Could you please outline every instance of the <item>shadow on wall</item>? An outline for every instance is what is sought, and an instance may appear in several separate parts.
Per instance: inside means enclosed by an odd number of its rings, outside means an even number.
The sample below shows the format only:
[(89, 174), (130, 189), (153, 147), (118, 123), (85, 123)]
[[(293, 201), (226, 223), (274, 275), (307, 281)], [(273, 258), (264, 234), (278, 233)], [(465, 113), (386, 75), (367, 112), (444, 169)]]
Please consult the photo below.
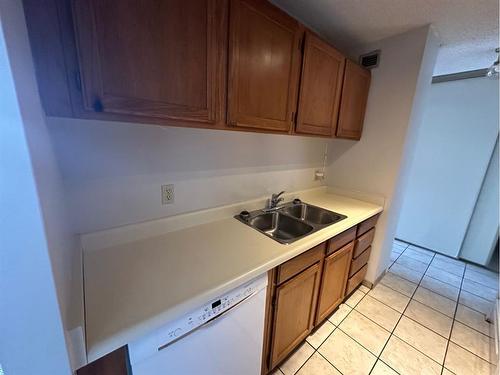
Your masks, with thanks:
[(336, 162), (344, 157), (348, 157), (348, 152), (351, 148), (355, 147), (358, 142), (362, 142), (362, 140), (358, 141), (349, 140), (341, 139), (336, 139), (329, 145), (328, 154), (328, 166)]
[[(256, 198), (281, 190), (294, 191), (322, 185), (323, 181), (314, 181), (314, 170), (321, 168), (328, 139), (213, 130), (166, 127), (136, 124), (56, 118), (47, 118), (48, 124), (67, 191), (74, 230), (78, 233), (93, 231)], [(161, 206), (161, 184), (174, 184), (174, 204)]]
[(300, 168), (315, 166), (322, 163), (324, 148), (328, 140), (317, 138), (199, 129), (164, 127), (150, 125), (54, 118), (47, 118), (64, 176), (68, 180), (107, 178), (115, 176), (151, 175), (156, 174), (174, 173), (188, 176), (193, 172), (204, 172), (223, 173), (226, 169), (232, 173), (243, 173), (247, 170)]

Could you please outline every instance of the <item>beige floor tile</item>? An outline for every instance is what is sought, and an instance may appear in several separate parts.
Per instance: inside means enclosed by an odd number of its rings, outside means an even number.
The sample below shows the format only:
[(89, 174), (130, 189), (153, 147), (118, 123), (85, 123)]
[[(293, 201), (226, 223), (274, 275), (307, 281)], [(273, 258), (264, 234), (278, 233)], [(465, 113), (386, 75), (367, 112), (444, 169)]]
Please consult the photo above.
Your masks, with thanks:
[(416, 245), (409, 245), (408, 248), (422, 253), (434, 255), (435, 253), (435, 252), (425, 249)]
[(375, 365), (370, 375), (398, 375), (398, 373), (396, 372), (380, 360), (378, 360)]
[(464, 265), (465, 263), (464, 261), (454, 258), (440, 254), (437, 254), (436, 252), (435, 258), (452, 264), (459, 265)]
[(466, 268), (479, 273), (484, 273), (482, 274), (488, 275), (492, 277), (498, 277), (498, 272), (495, 272), (484, 267), (468, 263), (466, 266)]
[(459, 264), (450, 262), (442, 259), (436, 258), (431, 262), (431, 266), (438, 268), (455, 275), (462, 277), (464, 273), (465, 268), (465, 264)]
[(316, 349), (320, 346), (333, 331), (335, 327), (332, 323), (327, 320), (322, 323), (322, 324), (314, 333), (307, 337), (307, 342)]
[(426, 272), (426, 275), (441, 281), (449, 284), (457, 288), (460, 288), (462, 278), (458, 276), (444, 271), (431, 265)]
[(417, 284), (402, 278), (391, 272), (389, 272), (381, 279), (380, 283), (381, 283), (407, 296), (411, 297), (416, 289), (417, 288)]
[(389, 270), (391, 272), (397, 275), (398, 276), (417, 284), (419, 283), (424, 273), (416, 271), (403, 266), (401, 264), (395, 263), (394, 263)]
[(410, 245), (409, 244), (403, 241), (396, 239), (394, 239), (393, 242), (395, 244), (406, 247)]
[(401, 374), (410, 375), (440, 375), (442, 367), (437, 363), (428, 357), (418, 351), (397, 337), (393, 335), (384, 349), (380, 358), (393, 369)]
[(428, 264), (419, 261), (407, 256), (406, 256), (404, 252), (397, 260), (396, 263), (398, 263), (410, 269), (420, 272), (425, 272), (428, 266)]
[(336, 326), (338, 326), (345, 317), (352, 311), (351, 307), (345, 304), (341, 304), (337, 309), (328, 319), (330, 322)]
[(484, 285), (490, 288), (497, 289), (498, 291), (499, 286), (499, 282), (498, 275), (494, 275), (481, 273), (468, 268), (465, 272), (465, 278), (476, 282)]
[(432, 253), (428, 253), (420, 251), (410, 248), (409, 248), (405, 250), (404, 255), (411, 258), (426, 264), (429, 264), (433, 258), (433, 257)]
[(493, 301), (497, 298), (498, 292), (496, 289), (490, 288), (484, 285), (468, 279), (464, 278), (462, 286), (462, 290), (464, 290), (471, 293), (488, 300)]
[(316, 351), (307, 361), (301, 369), (297, 373), (297, 375), (343, 375), (339, 371), (334, 368), (330, 363), (319, 354)]
[(445, 368), (443, 368), (443, 370), (442, 375), (455, 375), (454, 373)]
[(401, 339), (439, 363), (443, 364), (448, 340), (427, 328), (412, 320), (404, 316), (403, 316), (396, 327), (394, 334)]
[(456, 301), (458, 300), (459, 293), (460, 289), (436, 279), (433, 278), (426, 275), (422, 280), (420, 285), (441, 295)]
[(416, 300), (448, 316), (453, 318), (455, 311), (456, 303), (458, 302), (449, 299), (431, 291), (422, 287), (418, 287), (413, 297)]
[(395, 326), (401, 315), (400, 313), (375, 299), (368, 295), (357, 305), (356, 310), (364, 315), (387, 330), (392, 331)]
[(366, 294), (358, 290), (355, 291), (355, 292), (350, 295), (350, 296), (345, 302), (347, 305), (353, 308), (362, 300), (365, 295)]
[(476, 311), (464, 305), (459, 304), (457, 308), (455, 319), (460, 322), (488, 336), (493, 337), (491, 330), (491, 324), (485, 320), (485, 314)]
[(283, 375), (283, 372), (278, 368), (272, 372), (271, 375)]
[(494, 368), (492, 365), (450, 341), (445, 361), (445, 367), (458, 375), (492, 375)]
[(362, 375), (369, 374), (376, 360), (376, 357), (339, 329), (336, 329), (320, 347), (317, 351), (322, 355), (340, 371), (344, 374), (357, 375)]
[(379, 283), (376, 287), (371, 290), (368, 295), (382, 302), (396, 310), (402, 313), (406, 307), (409, 302), (410, 297), (396, 291), (384, 285)]
[(304, 342), (280, 367), (280, 369), (284, 375), (291, 375), (295, 374), (298, 370), (309, 358), (314, 352), (314, 348), (306, 342)]
[(492, 363), (492, 359), (490, 357), (490, 347), (491, 341), (490, 337), (483, 334), (455, 320), (452, 331), (451, 337), (451, 341), (457, 344), (475, 354), (483, 359)]
[(402, 247), (401, 247), (394, 245), (391, 250), (392, 253), (401, 254), (402, 254), (405, 249)]
[(361, 314), (355, 310), (348, 315), (348, 316), (339, 327), (340, 329), (358, 342), (375, 355), (378, 356), (381, 352), (390, 335), (390, 332), (386, 330)]
[(493, 302), (484, 299), (480, 297), (466, 291), (462, 290), (460, 293), (459, 302), (460, 303), (485, 314), (489, 314), (493, 306)]
[(419, 302), (415, 300), (411, 300), (404, 314), (414, 320), (444, 337), (449, 338), (451, 331), (452, 324), (453, 320), (449, 317)]
[(360, 285), (358, 288), (358, 290), (366, 294), (367, 293), (370, 291), (370, 287), (369, 289), (368, 287), (364, 285)]

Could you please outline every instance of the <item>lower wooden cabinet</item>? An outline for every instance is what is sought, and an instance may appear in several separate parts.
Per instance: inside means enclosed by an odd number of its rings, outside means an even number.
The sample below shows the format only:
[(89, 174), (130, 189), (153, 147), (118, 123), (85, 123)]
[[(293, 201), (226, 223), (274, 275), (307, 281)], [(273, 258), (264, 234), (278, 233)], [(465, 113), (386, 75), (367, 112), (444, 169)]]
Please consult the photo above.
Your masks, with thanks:
[(342, 301), (345, 295), (345, 290), (350, 268), (353, 250), (354, 246), (354, 242), (352, 242), (325, 258), (324, 263), (321, 284), (316, 317), (315, 322), (316, 325), (323, 321)]
[(319, 326), (348, 296), (364, 279), (367, 270), (373, 236), (375, 231), (374, 227), (379, 215), (376, 215), (297, 256), (269, 271), (269, 279), (263, 352), (262, 374), (268, 374), (287, 358), (290, 353), (300, 345), (315, 328)]
[(314, 319), (321, 272), (321, 263), (318, 262), (283, 284), (277, 287), (276, 290), (274, 306), (274, 318), (272, 334), (270, 363), (272, 368), (288, 355), (294, 348), (308, 336), (313, 326)]

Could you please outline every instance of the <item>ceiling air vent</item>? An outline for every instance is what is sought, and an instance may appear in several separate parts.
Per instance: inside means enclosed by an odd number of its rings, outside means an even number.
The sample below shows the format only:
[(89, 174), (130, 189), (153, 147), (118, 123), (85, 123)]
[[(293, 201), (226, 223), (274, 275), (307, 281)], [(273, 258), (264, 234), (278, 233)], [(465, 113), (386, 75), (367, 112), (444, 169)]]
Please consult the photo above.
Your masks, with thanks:
[(359, 58), (360, 65), (368, 69), (372, 69), (377, 67), (379, 66), (380, 56), (380, 50), (376, 50), (362, 55)]

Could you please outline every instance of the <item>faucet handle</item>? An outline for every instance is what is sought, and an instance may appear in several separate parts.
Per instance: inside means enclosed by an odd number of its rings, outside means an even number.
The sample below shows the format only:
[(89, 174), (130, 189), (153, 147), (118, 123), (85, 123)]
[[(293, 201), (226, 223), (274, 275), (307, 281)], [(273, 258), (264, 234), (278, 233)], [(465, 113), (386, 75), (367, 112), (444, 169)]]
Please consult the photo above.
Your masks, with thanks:
[[(281, 191), (280, 193), (274, 194), (273, 192), (272, 197), (273, 201), (274, 200), (278, 199), (281, 195), (285, 193), (285, 191)], [(283, 200), (283, 198), (280, 199)]]
[(281, 197), (280, 196), (285, 192), (283, 191), (279, 192), (281, 193), (275, 194), (273, 193), (271, 197), (268, 201), (268, 208), (272, 209), (276, 208), (277, 204), (285, 199)]

